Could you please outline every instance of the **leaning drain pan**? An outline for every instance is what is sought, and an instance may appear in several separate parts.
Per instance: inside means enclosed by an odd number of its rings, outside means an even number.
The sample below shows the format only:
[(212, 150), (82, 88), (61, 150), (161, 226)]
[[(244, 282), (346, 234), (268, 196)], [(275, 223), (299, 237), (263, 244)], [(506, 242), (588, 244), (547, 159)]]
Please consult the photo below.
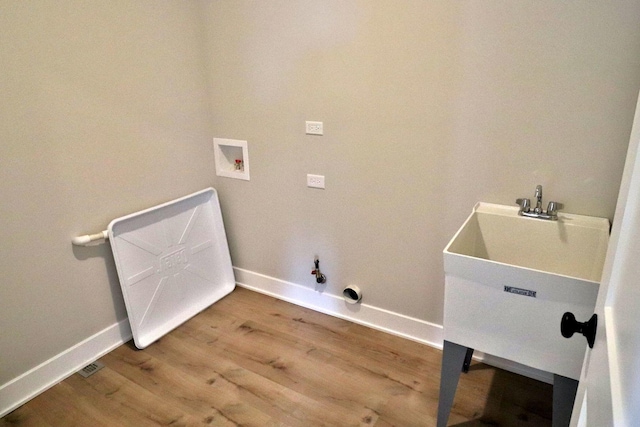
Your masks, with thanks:
[(113, 220), (107, 228), (135, 344), (139, 348), (144, 348), (231, 292), (235, 287), (235, 283), (229, 251), (217, 194), (213, 187), (176, 200)]

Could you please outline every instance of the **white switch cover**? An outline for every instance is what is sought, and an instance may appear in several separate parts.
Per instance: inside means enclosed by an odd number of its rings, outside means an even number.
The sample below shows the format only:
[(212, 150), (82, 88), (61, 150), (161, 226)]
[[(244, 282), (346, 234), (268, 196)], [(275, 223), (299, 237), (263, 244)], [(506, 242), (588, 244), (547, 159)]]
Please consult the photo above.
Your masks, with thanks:
[(323, 135), (323, 122), (311, 121), (306, 121), (305, 124), (306, 134), (311, 135)]
[(307, 186), (311, 188), (325, 189), (325, 178), (323, 175), (319, 175), (307, 174)]

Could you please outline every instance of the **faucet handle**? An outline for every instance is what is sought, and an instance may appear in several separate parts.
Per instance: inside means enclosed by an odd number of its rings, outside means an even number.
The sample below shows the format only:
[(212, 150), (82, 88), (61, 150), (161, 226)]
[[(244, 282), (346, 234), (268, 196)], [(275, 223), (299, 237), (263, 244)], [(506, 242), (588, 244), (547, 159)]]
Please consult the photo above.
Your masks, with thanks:
[(531, 202), (530, 204), (530, 199), (526, 198), (518, 198), (516, 201), (516, 202), (520, 207), (521, 211), (525, 212), (529, 212), (530, 210)]
[(564, 207), (564, 205), (563, 204), (552, 201), (550, 201), (548, 205), (547, 212), (549, 215), (553, 215), (557, 213), (557, 211), (563, 209)]

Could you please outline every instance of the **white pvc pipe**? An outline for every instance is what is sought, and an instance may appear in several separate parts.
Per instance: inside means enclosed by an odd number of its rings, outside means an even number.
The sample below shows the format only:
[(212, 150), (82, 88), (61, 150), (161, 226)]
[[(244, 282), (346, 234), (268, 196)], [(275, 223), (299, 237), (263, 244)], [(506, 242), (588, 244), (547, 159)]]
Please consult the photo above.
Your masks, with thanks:
[(105, 230), (99, 233), (88, 235), (77, 236), (72, 239), (72, 244), (79, 246), (88, 246), (93, 243), (94, 244), (100, 244), (105, 242), (108, 238), (108, 232), (109, 231)]

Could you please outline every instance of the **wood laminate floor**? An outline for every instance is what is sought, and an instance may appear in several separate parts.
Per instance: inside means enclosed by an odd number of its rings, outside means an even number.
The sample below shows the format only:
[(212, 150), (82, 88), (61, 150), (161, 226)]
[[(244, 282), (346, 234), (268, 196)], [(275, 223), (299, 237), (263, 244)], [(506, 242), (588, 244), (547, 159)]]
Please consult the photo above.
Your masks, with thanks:
[[(407, 340), (297, 306), (238, 287), (234, 292), (144, 350), (136, 350), (132, 343), (126, 343), (99, 360), (107, 366), (86, 379), (75, 374), (1, 419), (0, 426), (180, 426), (199, 425), (222, 426), (435, 426), (439, 386), (441, 351)], [(479, 363), (473, 363), (469, 373), (461, 376), (449, 424), (457, 426), (551, 426), (552, 386)]]

